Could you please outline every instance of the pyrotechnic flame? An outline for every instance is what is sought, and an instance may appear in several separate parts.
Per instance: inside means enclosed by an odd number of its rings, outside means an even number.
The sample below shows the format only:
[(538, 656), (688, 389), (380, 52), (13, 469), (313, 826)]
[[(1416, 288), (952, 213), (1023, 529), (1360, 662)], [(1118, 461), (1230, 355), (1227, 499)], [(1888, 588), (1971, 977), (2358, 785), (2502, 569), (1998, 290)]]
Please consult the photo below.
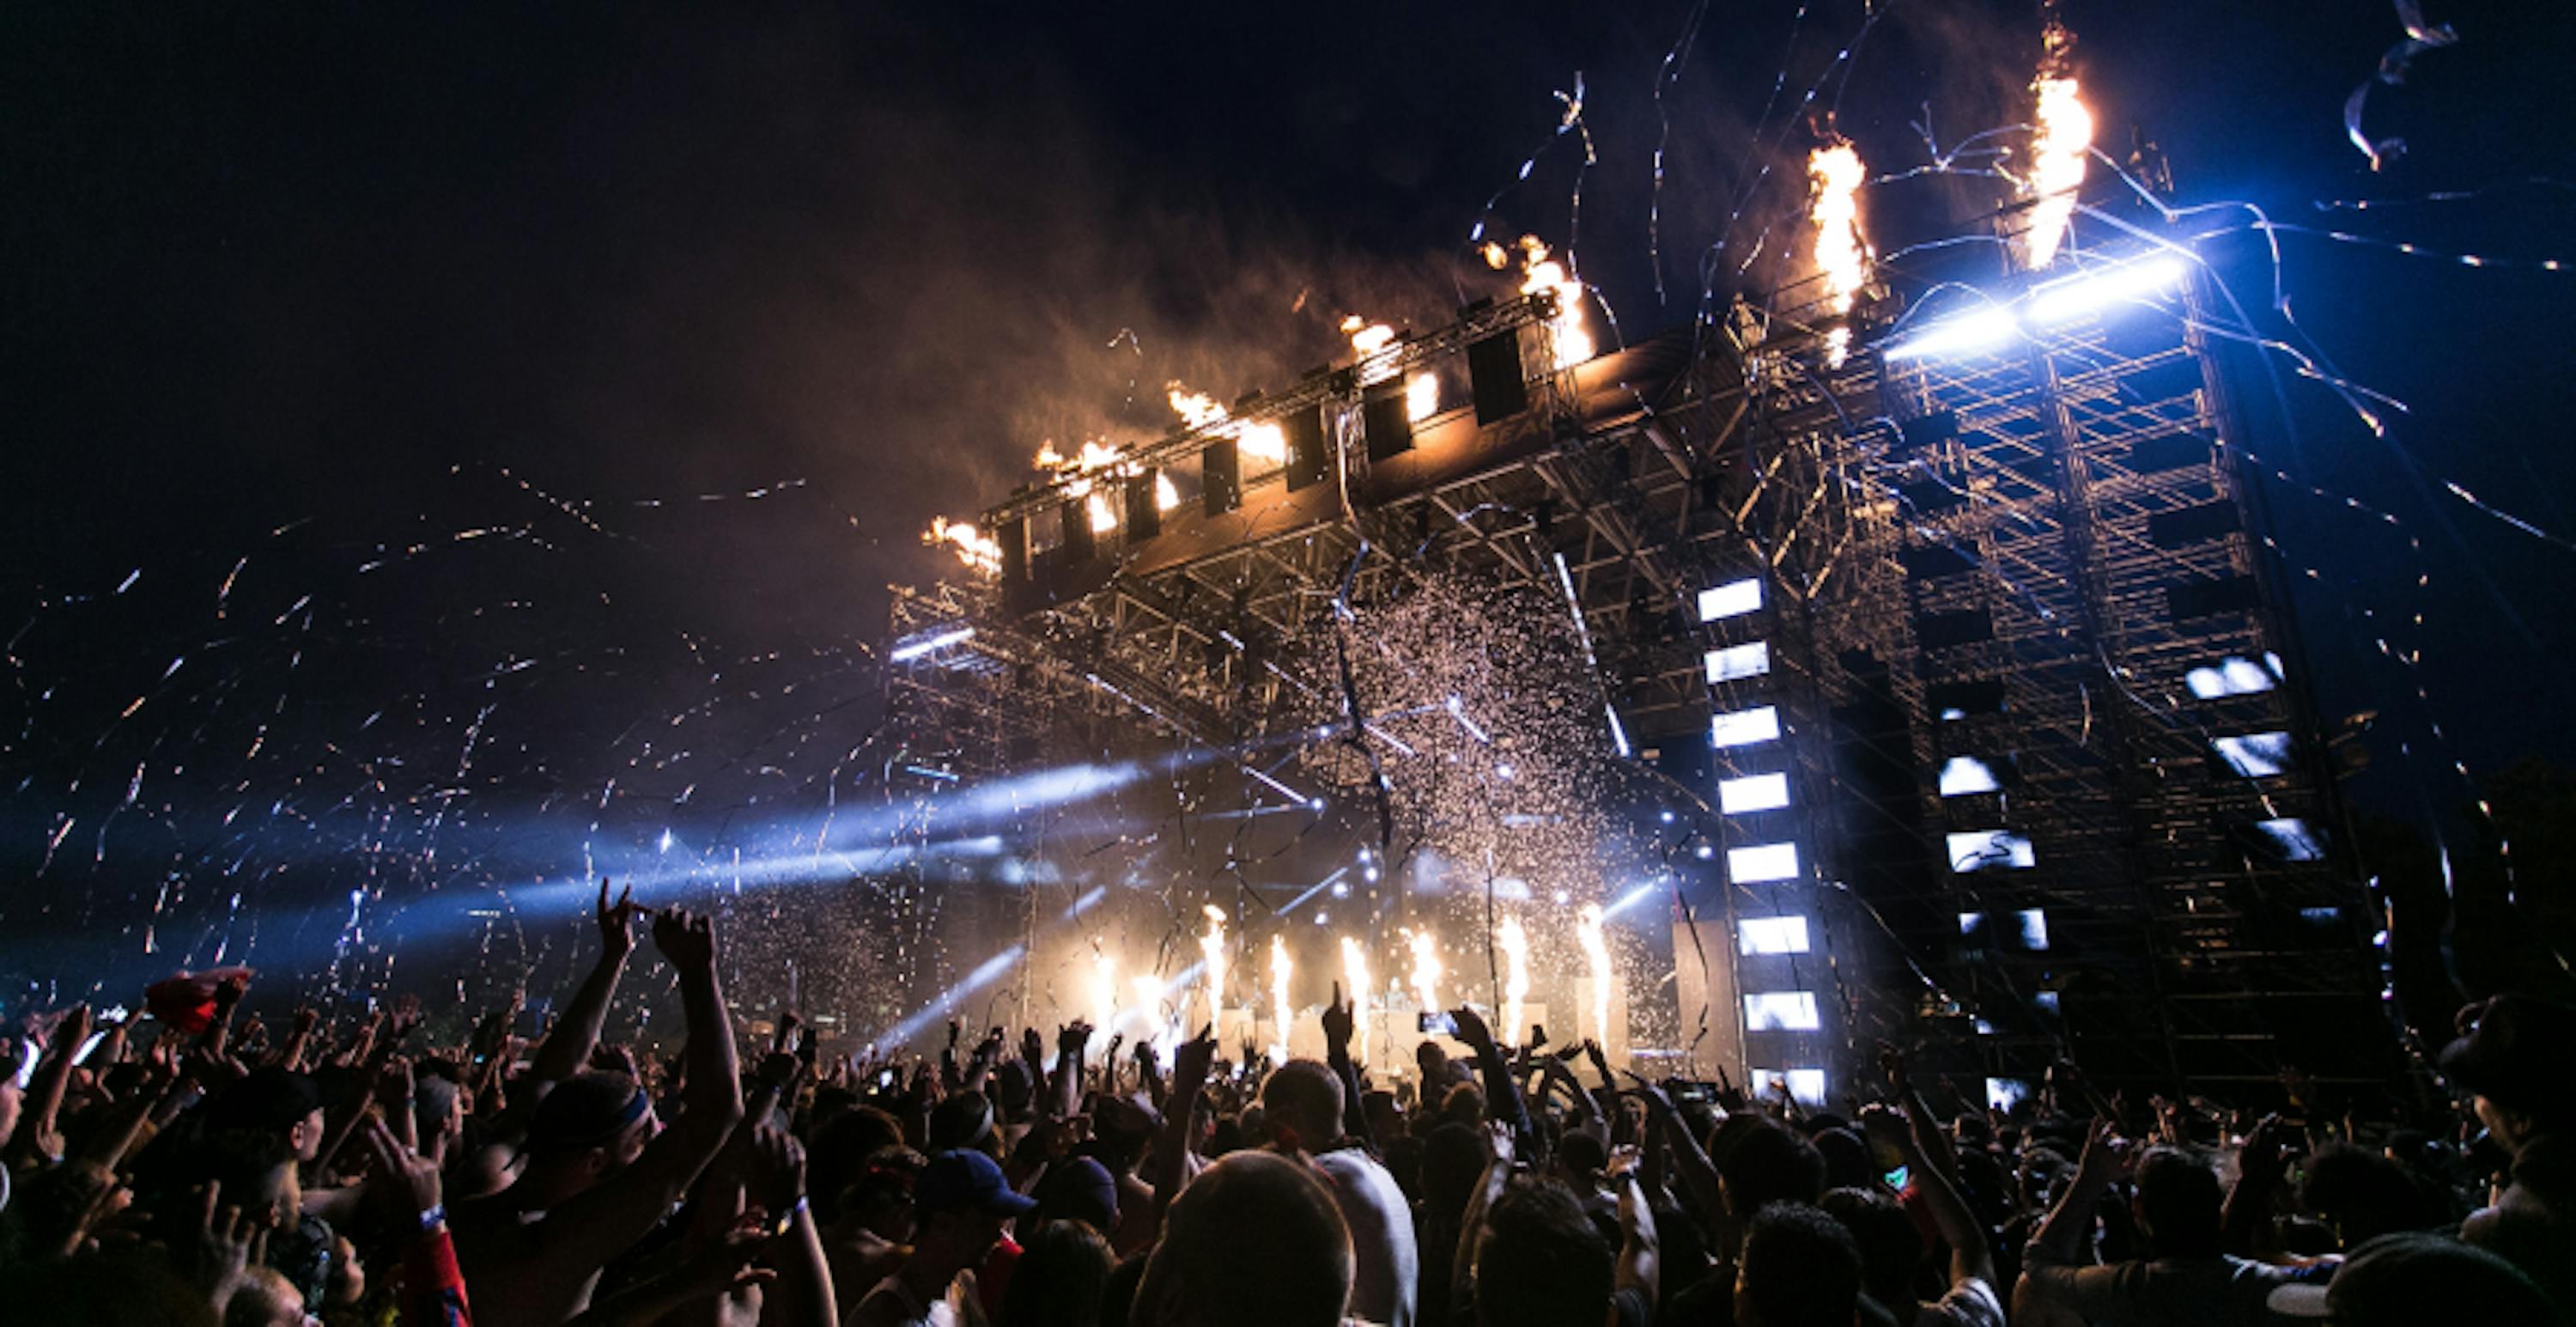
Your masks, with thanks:
[(1603, 910), (1597, 905), (1587, 904), (1580, 911), (1578, 919), (1578, 937), (1587, 958), (1591, 981), (1591, 1035), (1606, 1051), (1610, 1044), (1609, 1024), (1611, 1005), (1611, 986), (1614, 976), (1611, 959), (1603, 932)]
[(1549, 247), (1535, 236), (1524, 235), (1520, 241), (1524, 275), (1523, 294), (1553, 293), (1557, 311), (1549, 323), (1554, 349), (1553, 368), (1561, 370), (1593, 358), (1595, 346), (1584, 320), (1585, 285), (1570, 275), (1564, 265), (1550, 257)]
[[(1857, 194), (1867, 175), (1854, 144), (1842, 141), (1812, 150), (1808, 168), (1811, 187), (1811, 218), (1816, 227), (1813, 256), (1823, 276), (1826, 306), (1836, 314), (1848, 314), (1867, 277), (1866, 251), (1859, 227)], [(1847, 353), (1851, 333), (1846, 326), (1830, 329), (1827, 339), (1827, 364), (1840, 367)]]
[(1172, 409), (1194, 428), (1216, 428), (1221, 434), (1236, 438), (1240, 458), (1284, 465), (1287, 458), (1287, 446), (1283, 429), (1278, 424), (1268, 421), (1230, 421), (1228, 411), (1207, 394), (1194, 391), (1177, 381), (1167, 383), (1167, 397)]
[(1356, 1062), (1365, 1065), (1368, 1061), (1367, 1003), (1371, 977), (1366, 952), (1357, 938), (1345, 935), (1340, 941), (1348, 1003), (1354, 1026), (1353, 1053)]
[(933, 546), (950, 545), (961, 563), (982, 574), (999, 574), (1003, 551), (998, 540), (981, 534), (974, 525), (934, 516), (930, 528), (923, 534), (923, 543)]
[(1116, 958), (1106, 952), (1096, 955), (1090, 993), (1093, 1016), (1093, 1026), (1105, 1033), (1115, 1024), (1117, 1008)]
[(1227, 971), (1225, 922), (1227, 916), (1221, 908), (1211, 904), (1202, 909), (1209, 925), (1200, 940), (1205, 991), (1210, 1021), (1215, 1021), (1221, 1016)]
[(1285, 1063), (1292, 1014), (1290, 987), (1293, 965), (1283, 936), (1274, 935), (1271, 943), (1270, 964), (1270, 981), (1274, 1034), (1271, 1049), (1273, 1063)]
[(1178, 506), (1180, 502), (1180, 496), (1169, 475), (1158, 471), (1155, 477), (1155, 504), (1158, 511), (1168, 511)]
[(2021, 183), (2023, 195), (2036, 199), (2024, 241), (2024, 263), (2031, 270), (2045, 268), (2053, 259), (2068, 227), (2085, 174), (2094, 131), (2093, 115), (2080, 99), (2080, 87), (2069, 58), (2075, 40), (2070, 30), (2052, 20), (2043, 33), (2044, 56), (2034, 82), (2036, 132), (2030, 148), (2031, 166)]
[(1086, 508), (1091, 529), (1096, 533), (1108, 533), (1116, 530), (1119, 523), (1119, 515), (1105, 494), (1094, 492), (1086, 497)]
[(1530, 988), (1527, 936), (1518, 918), (1507, 916), (1498, 924), (1495, 939), (1505, 958), (1505, 980), (1500, 1039), (1508, 1044), (1520, 1041), (1525, 1000)]
[(1416, 930), (1409, 934), (1408, 941), (1411, 957), (1410, 981), (1420, 1010), (1427, 1013), (1440, 1011), (1441, 1007), (1437, 995), (1438, 984), (1443, 974), (1443, 965), (1437, 953), (1436, 940), (1429, 932)]
[(1371, 323), (1360, 315), (1355, 314), (1344, 317), (1339, 328), (1350, 339), (1354, 352), (1363, 359), (1373, 356), (1393, 342), (1396, 335), (1395, 329), (1383, 323)]
[(1439, 380), (1432, 373), (1418, 373), (1409, 377), (1406, 384), (1408, 419), (1413, 422), (1420, 422), (1438, 411), (1439, 399)]

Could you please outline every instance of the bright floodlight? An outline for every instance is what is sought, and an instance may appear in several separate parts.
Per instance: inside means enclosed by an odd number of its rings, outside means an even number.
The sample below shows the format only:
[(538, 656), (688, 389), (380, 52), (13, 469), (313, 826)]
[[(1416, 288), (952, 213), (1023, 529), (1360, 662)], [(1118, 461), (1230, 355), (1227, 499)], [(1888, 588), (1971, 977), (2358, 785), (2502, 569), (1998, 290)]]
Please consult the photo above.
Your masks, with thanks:
[(1704, 590), (1697, 596), (1701, 621), (1712, 621), (1756, 611), (1764, 605), (1763, 582), (1757, 577), (1748, 577)]
[(1704, 659), (1710, 685), (1764, 675), (1770, 670), (1770, 660), (1766, 642), (1758, 641), (1707, 652)]
[(1720, 749), (1757, 744), (1777, 739), (1782, 733), (1775, 707), (1766, 705), (1739, 711), (1719, 713), (1712, 716), (1712, 744)]
[(1997, 305), (1990, 305), (1970, 312), (1942, 320), (1884, 352), (1883, 358), (1890, 361), (1969, 354), (1990, 349), (2015, 336), (2020, 328), (2010, 309)]
[(1764, 883), (1797, 878), (1800, 871), (1796, 846), (1792, 841), (1730, 849), (1727, 854), (1729, 879), (1736, 884)]
[(972, 626), (959, 626), (916, 637), (899, 645), (888, 656), (890, 662), (903, 663), (925, 656), (948, 646), (964, 642), (976, 635)]
[(1821, 1027), (1820, 1008), (1813, 992), (1800, 990), (1748, 993), (1743, 996), (1747, 1031), (1815, 1031)]
[(1790, 796), (1785, 774), (1773, 773), (1721, 780), (1718, 786), (1721, 811), (1727, 814), (1743, 814), (1783, 808), (1790, 804)]
[(2168, 255), (2131, 262), (2113, 269), (2092, 273), (2040, 288), (2033, 293), (2024, 316), (2032, 325), (2045, 325), (2083, 316), (2123, 302), (2132, 302), (2158, 295), (2180, 284), (2189, 271), (2182, 259)]
[(1738, 920), (1740, 954), (1749, 955), (1807, 954), (1810, 945), (1807, 919), (1799, 914), (1769, 917), (1749, 917)]

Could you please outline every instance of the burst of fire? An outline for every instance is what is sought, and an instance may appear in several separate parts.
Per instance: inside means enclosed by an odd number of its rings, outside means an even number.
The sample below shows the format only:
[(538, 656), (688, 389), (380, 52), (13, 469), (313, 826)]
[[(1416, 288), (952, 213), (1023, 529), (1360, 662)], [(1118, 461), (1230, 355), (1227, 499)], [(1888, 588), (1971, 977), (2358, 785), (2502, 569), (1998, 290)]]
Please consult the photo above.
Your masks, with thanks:
[(2024, 195), (2036, 199), (2024, 243), (2024, 266), (2035, 271), (2051, 263), (2066, 233), (2085, 175), (2095, 126), (2092, 114), (2079, 97), (2080, 87), (2070, 59), (2075, 36), (2061, 24), (2051, 20), (2043, 34), (2043, 58), (2032, 87), (2035, 98), (2036, 133), (2030, 148), (2031, 166), (2021, 183)]
[(1581, 910), (1578, 919), (1578, 937), (1586, 955), (1591, 979), (1590, 1002), (1591, 1025), (1590, 1034), (1606, 1051), (1610, 1044), (1611, 984), (1615, 977), (1603, 929), (1603, 910), (1597, 905), (1586, 904)]
[(1438, 955), (1435, 938), (1428, 932), (1416, 930), (1409, 934), (1408, 941), (1411, 957), (1410, 981), (1420, 1010), (1427, 1013), (1439, 1011), (1441, 1007), (1437, 995), (1438, 984), (1443, 974), (1443, 965)]
[(1505, 985), (1501, 1016), (1502, 1026), (1497, 1030), (1498, 1038), (1508, 1044), (1520, 1041), (1526, 997), (1530, 988), (1527, 935), (1517, 917), (1504, 917), (1497, 927), (1495, 939), (1505, 958)]
[(1418, 373), (1409, 377), (1406, 383), (1407, 410), (1409, 420), (1417, 423), (1437, 412), (1439, 404), (1439, 381), (1435, 374)]
[(971, 523), (951, 522), (943, 517), (934, 517), (930, 527), (923, 535), (923, 543), (933, 546), (948, 545), (963, 564), (977, 572), (990, 575), (1000, 573), (1002, 549), (998, 540), (982, 534)]
[(1208, 925), (1200, 941), (1205, 992), (1210, 1021), (1215, 1021), (1221, 1014), (1227, 973), (1225, 915), (1221, 908), (1209, 903), (1203, 909)]
[(1115, 1024), (1118, 994), (1116, 978), (1116, 959), (1111, 954), (1101, 953), (1095, 957), (1090, 994), (1093, 1007), (1093, 1026), (1104, 1033)]
[[(1553, 368), (1561, 370), (1593, 358), (1595, 347), (1584, 320), (1585, 285), (1552, 256), (1547, 245), (1535, 236), (1524, 235), (1520, 241), (1524, 279), (1521, 289), (1523, 294), (1553, 293), (1557, 311), (1549, 324), (1554, 347)], [(1493, 263), (1493, 249), (1499, 246), (1490, 246), (1486, 261)]]
[(1371, 323), (1360, 315), (1354, 314), (1343, 318), (1339, 329), (1349, 338), (1355, 353), (1362, 359), (1375, 355), (1394, 341), (1397, 332), (1391, 326), (1381, 323)]
[[(1287, 445), (1283, 429), (1273, 421), (1234, 421), (1220, 431), (1236, 439), (1240, 456), (1247, 460), (1259, 460), (1283, 466), (1287, 458)], [(1191, 390), (1175, 380), (1167, 385), (1167, 398), (1172, 409), (1194, 428), (1211, 428), (1229, 424), (1230, 417), (1226, 409), (1207, 394)]]
[(1354, 1028), (1352, 1053), (1359, 1064), (1368, 1063), (1367, 1003), (1371, 976), (1366, 952), (1357, 938), (1345, 935), (1340, 942), (1347, 995)]
[(1288, 961), (1288, 942), (1286, 937), (1273, 935), (1270, 939), (1270, 1061), (1274, 1064), (1286, 1064), (1288, 1060), (1288, 1023), (1294, 1012), (1288, 1007), (1288, 975), (1295, 965)]
[[(1857, 194), (1867, 175), (1855, 146), (1846, 140), (1811, 150), (1808, 170), (1811, 188), (1811, 218), (1816, 228), (1813, 256), (1823, 278), (1827, 308), (1837, 314), (1847, 314), (1866, 279), (1866, 253), (1859, 226)], [(1836, 327), (1827, 334), (1827, 363), (1838, 368), (1847, 356), (1850, 334), (1848, 327)]]

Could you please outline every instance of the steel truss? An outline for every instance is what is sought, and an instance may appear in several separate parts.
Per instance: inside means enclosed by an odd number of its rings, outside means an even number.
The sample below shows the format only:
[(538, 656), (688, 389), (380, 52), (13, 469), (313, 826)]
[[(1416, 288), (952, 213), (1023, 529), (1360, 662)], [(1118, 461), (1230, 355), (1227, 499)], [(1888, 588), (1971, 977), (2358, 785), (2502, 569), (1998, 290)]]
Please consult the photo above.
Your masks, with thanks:
[[(1269, 407), (1326, 409), (1332, 455), (1326, 486), (1237, 525), (1091, 546), (1095, 569), (1005, 561), (1064, 588), (1030, 599), (1029, 586), (951, 585), (895, 593), (897, 643), (971, 624), (974, 637), (891, 669), (890, 702), (904, 751), (938, 778), (969, 780), (1062, 757), (1068, 735), (1138, 727), (1184, 743), (1247, 750), (1334, 705), (1338, 684), (1288, 650), (1342, 599), (1395, 598), (1427, 567), (1576, 600), (1596, 648), (1605, 691), (1642, 755), (1708, 798), (1713, 846), (1800, 845), (1792, 879), (1726, 887), (1727, 915), (1810, 911), (1827, 933), (1805, 958), (1745, 957), (1736, 989), (1794, 983), (1819, 993), (1829, 1015), (1805, 1040), (1766, 1046), (1732, 1017), (1744, 1065), (1823, 1060), (1836, 1078), (1867, 1063), (1876, 1039), (1942, 1025), (1986, 1076), (2029, 1077), (2070, 1056), (2098, 1080), (2173, 1087), (2267, 1082), (2294, 1064), (2322, 1078), (2378, 1079), (2382, 1058), (2352, 1020), (2371, 1002), (2362, 900), (2330, 854), (2265, 831), (2295, 820), (2323, 839), (2336, 813), (2250, 484), (2240, 475), (2217, 369), (2190, 316), (2075, 318), (1982, 357), (1884, 363), (1875, 342), (1898, 303), (1874, 290), (1847, 316), (1806, 308), (1679, 334), (1566, 371), (1548, 372), (1545, 305), (1506, 305), (1390, 351), (1409, 369), (1498, 334), (1520, 336), (1533, 371), (1524, 415), (1455, 424), (1486, 460), (1413, 470), (1370, 460), (1359, 417), (1386, 365), (1311, 377)], [(1716, 779), (1786, 774), (1791, 804), (1736, 816), (1714, 810)], [(1710, 718), (1768, 704), (1781, 719), (1779, 740), (1711, 750)], [(986, 517), (1012, 536), (1052, 508), (1076, 512), (1062, 480), (1015, 494)], [(1746, 576), (1765, 586), (1761, 613), (1701, 622), (1698, 592)], [(2233, 659), (2266, 669), (2267, 686), (2199, 697), (2186, 679)], [(1769, 650), (1763, 673), (1711, 681), (1708, 652), (1760, 640)], [(1945, 795), (1941, 771), (1961, 756), (1984, 762), (1996, 787)], [(1172, 464), (1213, 440), (1205, 430), (1154, 443), (1142, 462)], [(1989, 832), (2028, 841), (2026, 867), (2008, 838), (1962, 860), (1952, 836)], [(2044, 919), (2039, 944), (1989, 939), (2028, 911)], [(2232, 764), (2216, 740), (2264, 736), (2254, 765)], [(1828, 364), (1826, 336), (1850, 331), (1849, 358)]]

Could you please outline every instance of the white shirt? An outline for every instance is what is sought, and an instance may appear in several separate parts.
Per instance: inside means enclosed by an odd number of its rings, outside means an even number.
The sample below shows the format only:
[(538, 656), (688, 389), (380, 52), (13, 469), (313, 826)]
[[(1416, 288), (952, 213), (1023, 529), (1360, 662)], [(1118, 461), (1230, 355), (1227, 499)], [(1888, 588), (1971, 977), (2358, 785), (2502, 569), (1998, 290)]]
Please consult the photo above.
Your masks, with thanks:
[(1400, 1187), (1383, 1165), (1363, 1150), (1349, 1148), (1316, 1155), (1315, 1164), (1329, 1182), (1354, 1244), (1355, 1278), (1348, 1309), (1350, 1315), (1390, 1327), (1413, 1327), (1419, 1262), (1410, 1207)]

